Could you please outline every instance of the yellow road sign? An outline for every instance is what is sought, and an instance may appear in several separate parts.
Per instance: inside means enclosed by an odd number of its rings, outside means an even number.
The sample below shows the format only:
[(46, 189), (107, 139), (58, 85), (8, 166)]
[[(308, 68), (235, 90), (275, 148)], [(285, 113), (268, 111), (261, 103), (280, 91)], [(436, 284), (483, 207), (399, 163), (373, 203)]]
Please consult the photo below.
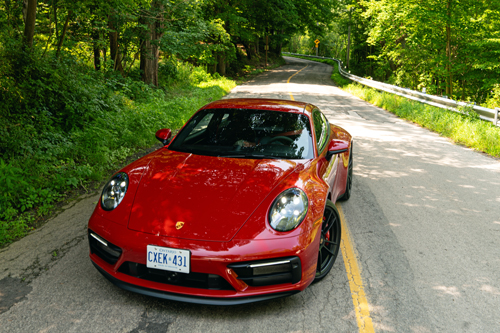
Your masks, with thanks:
[(317, 38), (314, 42), (315, 42), (316, 46), (317, 47), (320, 42)]

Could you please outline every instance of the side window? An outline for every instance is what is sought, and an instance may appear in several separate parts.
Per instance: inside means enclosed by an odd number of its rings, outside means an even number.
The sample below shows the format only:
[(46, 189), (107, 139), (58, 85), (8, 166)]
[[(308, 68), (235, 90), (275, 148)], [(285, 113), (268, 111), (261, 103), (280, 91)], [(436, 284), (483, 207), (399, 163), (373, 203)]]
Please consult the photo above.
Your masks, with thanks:
[(326, 118), (318, 109), (314, 109), (312, 114), (315, 132), (316, 136), (316, 140), (318, 151), (321, 152), (325, 147), (328, 139), (329, 133), (329, 126), (328, 122)]

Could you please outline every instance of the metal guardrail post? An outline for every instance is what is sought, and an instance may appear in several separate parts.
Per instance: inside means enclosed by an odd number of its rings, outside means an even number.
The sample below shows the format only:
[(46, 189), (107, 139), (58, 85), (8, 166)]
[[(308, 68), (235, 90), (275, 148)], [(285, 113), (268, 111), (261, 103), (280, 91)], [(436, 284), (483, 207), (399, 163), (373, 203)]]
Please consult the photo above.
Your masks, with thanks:
[(495, 126), (497, 126), (499, 111), (500, 113), (500, 108), (496, 107), (495, 110), (496, 111), (494, 117), (494, 122)]

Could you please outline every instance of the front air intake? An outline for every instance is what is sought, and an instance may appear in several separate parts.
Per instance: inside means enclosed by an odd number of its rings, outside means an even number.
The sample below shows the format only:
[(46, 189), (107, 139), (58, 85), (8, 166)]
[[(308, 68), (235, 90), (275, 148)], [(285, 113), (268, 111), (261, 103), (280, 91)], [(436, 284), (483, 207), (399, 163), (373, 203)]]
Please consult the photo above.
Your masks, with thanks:
[(287, 283), (295, 284), (301, 281), (301, 263), (299, 257), (288, 257), (286, 258), (279, 258), (250, 262), (238, 263), (227, 265), (238, 275), (238, 279), (241, 280), (250, 286), (263, 286)]
[(90, 249), (91, 253), (95, 254), (99, 257), (105, 261), (110, 264), (115, 264), (118, 260), (122, 252), (121, 248), (109, 242), (89, 229), (88, 232), (88, 237)]

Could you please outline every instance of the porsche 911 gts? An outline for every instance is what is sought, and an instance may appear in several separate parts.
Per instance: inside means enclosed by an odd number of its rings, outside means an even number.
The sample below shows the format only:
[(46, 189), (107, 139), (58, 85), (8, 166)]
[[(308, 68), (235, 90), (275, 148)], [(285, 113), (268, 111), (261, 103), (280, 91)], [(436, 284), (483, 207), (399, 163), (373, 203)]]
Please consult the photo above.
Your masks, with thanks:
[(104, 187), (101, 197), (88, 223), (88, 235), (91, 261), (104, 276), (116, 285), (130, 291), (171, 300), (216, 305), (231, 305), (265, 300), (291, 295), (305, 289), (313, 282), (321, 280), (331, 269), (339, 251), (341, 232), (340, 218), (334, 203), (338, 200), (348, 200), (351, 194), (353, 167), (353, 145), (351, 135), (340, 127), (330, 123), (321, 111), (312, 104), (285, 100), (257, 99), (225, 99), (208, 104), (195, 113), (172, 140), (170, 129), (161, 129), (155, 134), (164, 146), (125, 167), (114, 175)]

